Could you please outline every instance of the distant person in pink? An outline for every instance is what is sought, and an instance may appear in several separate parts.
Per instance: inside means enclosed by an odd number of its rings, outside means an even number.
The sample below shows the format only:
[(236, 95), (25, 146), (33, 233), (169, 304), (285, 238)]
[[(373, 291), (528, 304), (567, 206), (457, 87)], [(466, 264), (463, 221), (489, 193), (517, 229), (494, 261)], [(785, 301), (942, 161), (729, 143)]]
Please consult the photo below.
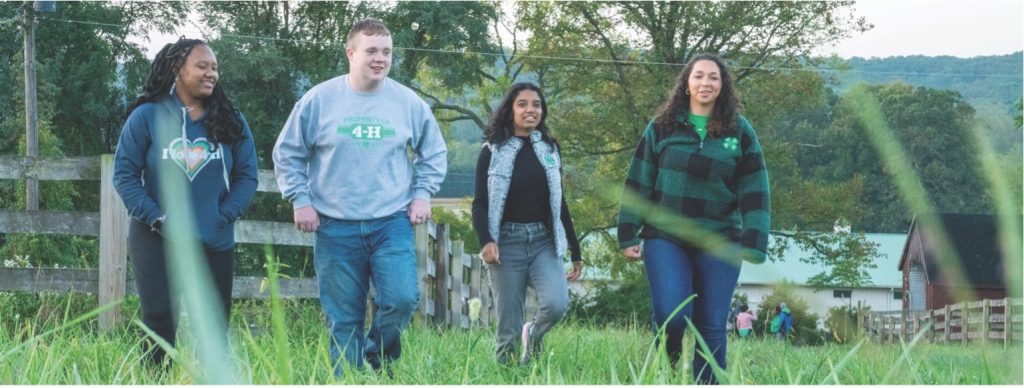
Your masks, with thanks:
[(755, 315), (748, 311), (749, 309), (748, 305), (745, 304), (740, 307), (740, 313), (736, 317), (736, 323), (740, 337), (745, 338), (751, 335), (753, 328), (752, 323), (757, 320)]

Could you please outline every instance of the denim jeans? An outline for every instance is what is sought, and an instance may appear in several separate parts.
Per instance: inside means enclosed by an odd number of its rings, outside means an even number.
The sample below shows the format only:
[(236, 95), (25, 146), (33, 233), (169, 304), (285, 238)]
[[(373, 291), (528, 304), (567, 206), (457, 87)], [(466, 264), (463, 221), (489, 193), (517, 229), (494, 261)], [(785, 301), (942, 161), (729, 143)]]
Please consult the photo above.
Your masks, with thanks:
[(569, 304), (567, 279), (562, 262), (557, 255), (552, 232), (542, 223), (521, 224), (515, 223), (503, 223), (500, 229), (499, 248), (500, 264), (487, 266), (497, 312), (496, 355), (499, 363), (505, 364), (518, 359), (516, 353), (521, 341), (521, 331), (523, 327), (527, 286), (533, 287), (538, 298), (538, 309), (529, 335), (530, 353), (534, 354), (540, 351), (544, 335), (565, 315)]
[[(698, 249), (686, 248), (665, 239), (649, 239), (644, 241), (643, 259), (651, 293), (654, 323), (659, 327), (665, 325), (665, 338), (658, 338), (665, 341), (666, 350), (673, 365), (679, 361), (682, 346), (681, 342), (686, 328), (686, 317), (690, 320), (711, 351), (716, 363), (722, 368), (726, 368), (726, 325), (730, 310), (730, 304), (740, 270), (740, 262), (718, 258)], [(697, 344), (693, 359), (693, 371), (695, 380), (700, 383), (718, 383), (704, 357), (697, 353), (701, 348)], [(669, 316), (684, 300), (694, 294), (698, 295), (669, 321)]]
[[(375, 370), (398, 359), (401, 354), (400, 334), (412, 317), (419, 299), (413, 229), (405, 211), (378, 219), (357, 221), (340, 220), (320, 215), (320, 224), (314, 244), (314, 258), (320, 301), (326, 317), (331, 336), (330, 356), (336, 377), (343, 373), (341, 360), (342, 354), (349, 365), (362, 369), (364, 358)], [(364, 337), (368, 287), (371, 277), (376, 291), (375, 301), (377, 308), (368, 334)]]

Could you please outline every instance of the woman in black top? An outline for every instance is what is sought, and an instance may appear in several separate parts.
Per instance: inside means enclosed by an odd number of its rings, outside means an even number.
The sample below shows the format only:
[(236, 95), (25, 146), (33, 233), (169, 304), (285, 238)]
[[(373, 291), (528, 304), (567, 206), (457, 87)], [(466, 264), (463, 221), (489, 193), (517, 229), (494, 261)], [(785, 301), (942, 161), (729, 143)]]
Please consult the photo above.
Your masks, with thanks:
[[(539, 354), (543, 337), (567, 311), (569, 301), (567, 280), (578, 280), (582, 269), (581, 252), (561, 186), (561, 160), (558, 146), (545, 124), (547, 109), (543, 94), (537, 86), (527, 83), (517, 83), (508, 91), (486, 130), (486, 142), (478, 159), (473, 207), (473, 222), (482, 250), (479, 257), (487, 264), (498, 313), (497, 344), (496, 352), (499, 363), (508, 363), (515, 360), (516, 347), (522, 342), (522, 352), (518, 360), (521, 365), (527, 363), (532, 355)], [(535, 289), (540, 308), (533, 320), (523, 324), (526, 289), (528, 285)], [(561, 259), (570, 250), (574, 268), (566, 275)]]

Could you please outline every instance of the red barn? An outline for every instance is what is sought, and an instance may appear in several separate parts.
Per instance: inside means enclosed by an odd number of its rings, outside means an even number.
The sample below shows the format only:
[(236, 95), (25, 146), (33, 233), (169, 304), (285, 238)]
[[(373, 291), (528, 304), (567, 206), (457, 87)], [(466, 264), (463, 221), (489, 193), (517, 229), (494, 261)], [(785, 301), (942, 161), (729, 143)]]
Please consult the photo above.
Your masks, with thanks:
[[(944, 275), (936, 257), (937, 247), (923, 232), (916, 216), (910, 228), (899, 265), (903, 275), (903, 310), (930, 310), (961, 302), (955, 299), (954, 289), (967, 288), (973, 291), (976, 296), (975, 300), (986, 299), (1000, 299), (1007, 296), (1006, 282), (1004, 278), (1004, 255), (1000, 248), (996, 217), (992, 215), (976, 214), (938, 214), (963, 270), (963, 278), (967, 282), (955, 282)], [(1022, 257), (1012, 258), (1020, 263)]]

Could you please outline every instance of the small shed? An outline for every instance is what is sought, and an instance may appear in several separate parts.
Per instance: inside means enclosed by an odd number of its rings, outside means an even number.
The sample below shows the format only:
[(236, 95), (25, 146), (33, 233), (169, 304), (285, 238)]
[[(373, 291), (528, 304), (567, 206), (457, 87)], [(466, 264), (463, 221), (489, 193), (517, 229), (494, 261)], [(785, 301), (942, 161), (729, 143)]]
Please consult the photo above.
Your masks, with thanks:
[[(953, 290), (959, 288), (971, 288), (979, 299), (999, 299), (1008, 296), (1004, 276), (1004, 256), (1000, 248), (996, 216), (988, 214), (937, 214), (944, 227), (957, 258), (963, 267), (965, 283), (959, 284), (944, 276), (940, 267), (934, 242), (924, 233), (917, 217), (912, 222), (898, 267), (903, 276), (903, 310), (930, 310), (961, 302), (955, 299)], [(1023, 260), (1019, 257), (1006, 259)]]

